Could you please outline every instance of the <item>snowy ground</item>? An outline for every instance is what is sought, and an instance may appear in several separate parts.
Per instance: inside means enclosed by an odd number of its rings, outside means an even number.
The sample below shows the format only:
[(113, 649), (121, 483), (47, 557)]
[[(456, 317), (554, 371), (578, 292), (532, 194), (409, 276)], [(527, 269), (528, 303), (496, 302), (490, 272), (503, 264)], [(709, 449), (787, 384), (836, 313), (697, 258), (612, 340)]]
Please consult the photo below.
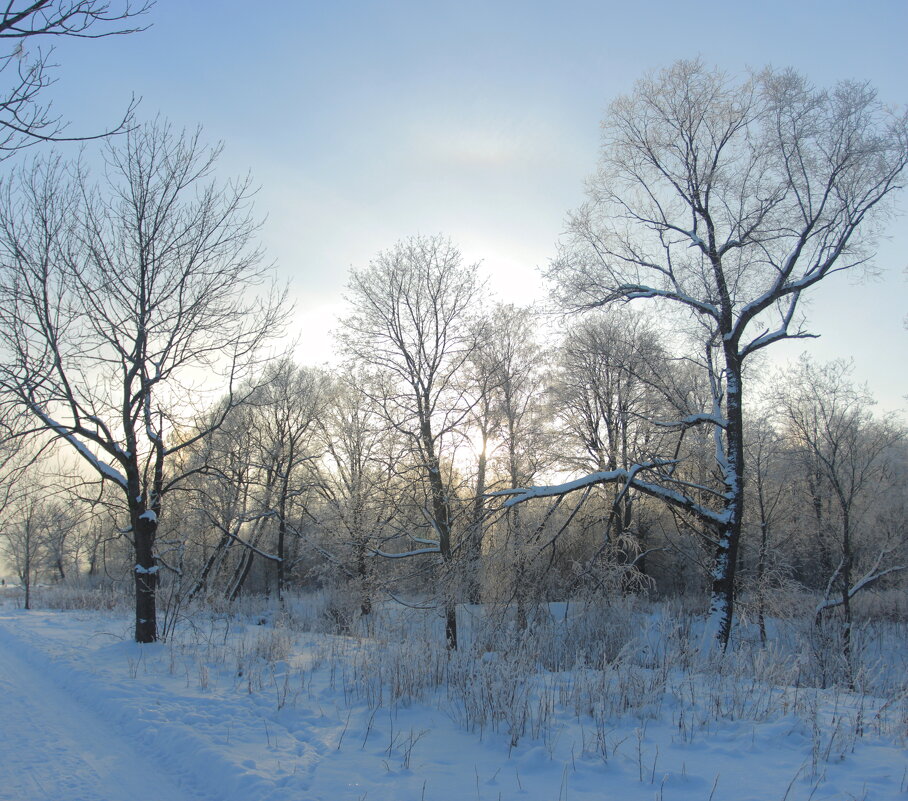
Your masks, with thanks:
[[(524, 735), (515, 738), (502, 722), (476, 726), (458, 694), (438, 683), (413, 701), (403, 686), (418, 672), (445, 671), (434, 651), (421, 666), (364, 657), (363, 646), (351, 639), (274, 629), (265, 621), (220, 619), (188, 626), (172, 643), (140, 646), (130, 641), (130, 622), (124, 615), (76, 611), (23, 611), (5, 606), (0, 609), (0, 796), (11, 801), (138, 801), (235, 801), (593, 801), (709, 801), (790, 801), (832, 799), (908, 799), (908, 757), (904, 749), (905, 699), (889, 703), (845, 693), (747, 687), (705, 690), (700, 679), (674, 673), (656, 683), (646, 672), (627, 673), (619, 692), (650, 692), (648, 704), (607, 718), (578, 710), (577, 677), (551, 673), (534, 678)], [(476, 663), (475, 683), (487, 682), (495, 654)], [(489, 684), (489, 696), (509, 689)], [(383, 675), (379, 682), (368, 678), (370, 668)]]

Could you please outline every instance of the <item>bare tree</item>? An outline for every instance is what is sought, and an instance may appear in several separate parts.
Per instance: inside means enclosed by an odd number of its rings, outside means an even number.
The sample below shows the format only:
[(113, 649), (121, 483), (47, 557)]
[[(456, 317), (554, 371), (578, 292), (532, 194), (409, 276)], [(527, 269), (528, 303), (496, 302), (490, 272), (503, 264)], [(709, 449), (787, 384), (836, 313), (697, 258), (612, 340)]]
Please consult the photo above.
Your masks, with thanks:
[(261, 479), (254, 455), (256, 451), (252, 406), (246, 403), (236, 405), (225, 415), (220, 403), (210, 411), (211, 420), (219, 422), (211, 434), (195, 444), (186, 456), (193, 477), (184, 485), (189, 491), (189, 507), (187, 563), (183, 570), (193, 574), (185, 596), (191, 599), (216, 587), (227, 599), (233, 599), (240, 592), (250, 572), (255, 554), (273, 562), (278, 557), (260, 547), (268, 515), (262, 508), (270, 508), (273, 483)]
[[(438, 236), (411, 238), (378, 255), (366, 269), (352, 271), (347, 292), (353, 312), (342, 321), (340, 340), (349, 357), (384, 374), (392, 389), (376, 398), (388, 423), (406, 437), (428, 491), (429, 504), (423, 511), (433, 536), (417, 538), (417, 549), (392, 554), (396, 556), (438, 553), (445, 567), (450, 567), (454, 556), (452, 495), (443, 473), (442, 456), (446, 443), (463, 422), (470, 408), (460, 377), (477, 343), (469, 320), (481, 292), (476, 265), (464, 266), (460, 252), (447, 240)], [(456, 601), (449, 586), (440, 588), (444, 598), (446, 640), (453, 649), (457, 643)], [(441, 575), (442, 584), (449, 585), (450, 575)]]
[(5, 402), (0, 403), (0, 526), (4, 518), (4, 513), (14, 505), (14, 500), (23, 487), (22, 476), (34, 459), (34, 454), (30, 452), (25, 436), (28, 426), (28, 420), (11, 398), (5, 398)]
[[(238, 399), (233, 393), (268, 340), (280, 332), (285, 310), (284, 296), (272, 288), (259, 291), (269, 274), (253, 241), (257, 226), (251, 217), (249, 180), (220, 186), (211, 177), (219, 149), (204, 148), (198, 135), (175, 134), (166, 124), (154, 123), (130, 131), (125, 138), (107, 141), (105, 174), (96, 186), (85, 169), (67, 171), (58, 161), (40, 162), (4, 184), (0, 205), (0, 385), (30, 416), (35, 427), (71, 447), (100, 479), (116, 487), (129, 521), (135, 558), (136, 640), (147, 643), (157, 638), (155, 591), (160, 565), (155, 553), (155, 540), (165, 495), (188, 477), (185, 471), (168, 472), (178, 453), (212, 434)], [(204, 390), (229, 397), (214, 420), (200, 411), (208, 396)]]
[(72, 546), (75, 535), (81, 521), (81, 516), (74, 506), (58, 499), (53, 501), (47, 501), (45, 508), (45, 568), (56, 581), (66, 581), (67, 571), (75, 561), (72, 557)]
[(867, 392), (850, 383), (850, 366), (841, 360), (817, 367), (804, 357), (797, 366), (780, 377), (775, 401), (790, 457), (797, 461), (799, 483), (808, 490), (802, 494), (814, 512), (822, 544), (832, 558), (822, 597), (814, 611), (817, 625), (828, 610), (841, 609), (844, 657), (850, 664), (852, 620), (851, 599), (886, 576), (905, 569), (902, 538), (892, 539), (878, 536), (887, 529), (879, 524), (886, 506), (884, 498), (899, 490), (888, 485), (895, 445), (905, 439), (905, 431), (889, 419), (875, 420), (872, 413), (873, 400)]
[[(499, 420), (498, 438), (501, 444), (491, 455), (496, 477), (508, 486), (520, 486), (532, 482), (548, 461), (550, 433), (542, 421), (546, 397), (545, 392), (547, 376), (544, 367), (543, 351), (537, 336), (538, 321), (531, 308), (500, 304), (491, 310), (485, 349), (497, 355), (494, 364), (498, 374), (492, 397)], [(531, 577), (534, 559), (539, 557), (539, 549), (531, 553), (533, 535), (541, 533), (539, 529), (523, 520), (518, 509), (509, 509), (502, 522), (511, 556), (505, 572), (510, 579), (509, 597), (515, 599), (517, 628), (524, 629), (528, 622), (528, 610), (533, 592)]]
[(486, 522), (486, 508), (490, 477), (490, 457), (495, 447), (495, 438), (500, 435), (502, 422), (498, 393), (502, 380), (502, 361), (497, 342), (490, 334), (494, 326), (495, 311), (493, 309), (487, 316), (477, 319), (475, 335), (478, 343), (466, 364), (466, 382), (471, 399), (465, 442), (475, 455), (476, 466), (474, 479), (471, 516), (463, 548), (467, 574), (467, 594), (471, 603), (480, 603), (482, 594), (482, 569), (481, 560)]
[(53, 580), (65, 580), (68, 567), (75, 562), (70, 541), (80, 522), (78, 511), (60, 497), (54, 497), (53, 490), (46, 485), (45, 478), (33, 460), (27, 471), (20, 472), (17, 477), (17, 490), (3, 517), (3, 524), (0, 530), (0, 550), (18, 575), (25, 592), (24, 608), (31, 609), (31, 593), (34, 581), (42, 577)]
[(250, 396), (248, 402), (252, 410), (250, 423), (254, 446), (250, 455), (264, 494), (269, 500), (260, 507), (257, 514), (269, 516), (273, 522), (277, 596), (282, 599), (289, 568), (293, 562), (293, 555), (288, 548), (288, 537), (300, 534), (296, 519), (304, 513), (307, 496), (314, 495), (317, 478), (315, 463), (322, 452), (318, 421), (326, 412), (328, 389), (327, 376), (319, 369), (300, 367), (287, 357), (268, 365), (262, 376), (256, 380), (263, 382)]
[[(621, 482), (660, 499), (696, 520), (713, 545), (711, 615), (721, 644), (727, 644), (733, 621), (736, 565), (744, 510), (744, 368), (750, 356), (781, 340), (809, 336), (798, 317), (800, 297), (830, 275), (867, 264), (880, 217), (900, 184), (908, 156), (908, 117), (891, 114), (866, 84), (845, 81), (829, 91), (816, 89), (795, 72), (766, 70), (739, 83), (697, 61), (683, 61), (638, 82), (632, 95), (614, 101), (606, 118), (600, 169), (590, 185), (588, 202), (570, 218), (570, 236), (550, 272), (565, 306), (579, 310), (646, 299), (661, 305), (664, 315), (690, 321), (700, 360), (713, 392), (709, 406), (675, 421), (678, 427), (702, 426), (712, 431), (718, 486), (693, 489), (677, 478), (670, 458), (594, 474), (569, 486), (573, 490), (594, 483)], [(520, 493), (509, 502), (566, 492), (560, 487)]]
[(777, 542), (781, 521), (792, 500), (792, 480), (787, 449), (783, 438), (770, 421), (774, 415), (767, 412), (761, 419), (750, 422), (745, 428), (745, 454), (748, 461), (748, 509), (752, 510), (746, 517), (745, 526), (750, 525), (757, 531), (756, 556), (750, 584), (755, 596), (757, 620), (762, 644), (767, 642), (766, 621), (767, 611), (771, 611), (770, 600), (778, 594), (788, 573), (785, 557)]
[(17, 514), (13, 515), (4, 528), (4, 535), (0, 542), (0, 547), (12, 565), (24, 589), (24, 609), (31, 610), (31, 593), (34, 579), (46, 554), (47, 545), (46, 538), (47, 531), (46, 512), (40, 497), (27, 493), (20, 496), (16, 505)]
[(367, 387), (367, 376), (353, 372), (338, 377), (325, 413), (319, 422), (326, 458), (322, 460), (317, 488), (325, 501), (323, 527), (331, 530), (332, 562), (357, 586), (360, 614), (370, 615), (378, 583), (374, 563), (375, 552), (391, 537), (400, 510), (402, 485), (399, 468), (403, 453), (401, 437), (382, 417), (374, 400), (375, 390)]
[(115, 5), (108, 0), (10, 0), (0, 12), (0, 78), (4, 88), (0, 89), (0, 160), (23, 147), (39, 142), (75, 140), (98, 138), (123, 130), (133, 110), (132, 104), (119, 124), (99, 134), (76, 136), (65, 136), (65, 123), (51, 112), (50, 104), (43, 100), (47, 89), (53, 82), (52, 47), (32, 47), (33, 43), (66, 37), (92, 39), (134, 33), (144, 28), (132, 26), (133, 20), (149, 11), (152, 1), (119, 0)]
[[(514, 486), (531, 481), (547, 459), (549, 431), (542, 421), (545, 397), (545, 361), (537, 333), (539, 319), (532, 308), (497, 302), (478, 319), (475, 333), (477, 345), (469, 360), (467, 385), (471, 398), (471, 409), (465, 434), (471, 456), (475, 456), (476, 470), (470, 523), (464, 549), (470, 599), (477, 603), (480, 599), (480, 567), (487, 513), (487, 491), (503, 485)], [(519, 559), (524, 550), (516, 546), (518, 514), (515, 510), (506, 516), (513, 552)], [(526, 593), (530, 590), (515, 576), (514, 589)], [(518, 596), (520, 609), (526, 596)]]
[[(677, 393), (674, 370), (658, 329), (648, 317), (630, 310), (609, 309), (606, 313), (591, 314), (570, 326), (561, 345), (553, 390), (558, 420), (573, 450), (561, 457), (568, 467), (599, 472), (630, 468), (646, 461), (663, 451), (667, 434), (660, 422), (670, 416), (671, 401)], [(603, 530), (602, 546), (622, 555), (623, 561), (645, 571), (646, 525), (638, 526), (635, 514), (639, 493), (631, 487), (606, 485), (604, 499), (606, 513), (597, 516)]]
[[(222, 403), (233, 404), (216, 433), (194, 448), (190, 457), (196, 469), (189, 506), (199, 523), (197, 549), (207, 552), (188, 591), (189, 598), (209, 589), (223, 571), (233, 573), (223, 590), (225, 597), (232, 600), (243, 590), (257, 560), (267, 563), (264, 578), (266, 590), (276, 589), (278, 600), (282, 601), (286, 584), (298, 559), (301, 521), (309, 512), (308, 502), (316, 493), (317, 473), (315, 463), (322, 451), (319, 421), (325, 411), (328, 393), (328, 378), (321, 370), (298, 366), (286, 355), (271, 361), (239, 391), (244, 403), (238, 404), (229, 396), (209, 412), (214, 420), (223, 415)], [(213, 548), (209, 535), (215, 534)]]

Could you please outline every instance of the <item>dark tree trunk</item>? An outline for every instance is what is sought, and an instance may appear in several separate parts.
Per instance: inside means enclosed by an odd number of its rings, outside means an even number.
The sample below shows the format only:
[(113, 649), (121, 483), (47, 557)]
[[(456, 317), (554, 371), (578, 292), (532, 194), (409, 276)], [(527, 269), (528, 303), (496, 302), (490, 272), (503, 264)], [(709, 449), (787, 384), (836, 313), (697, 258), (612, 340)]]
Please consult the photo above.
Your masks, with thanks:
[(842, 505), (843, 521), (842, 559), (841, 582), (841, 600), (843, 619), (843, 654), (849, 681), (849, 688), (854, 689), (851, 654), (852, 654), (852, 612), (850, 604), (850, 594), (852, 578), (853, 556), (851, 546), (851, 540), (850, 517), (848, 505), (843, 501)]
[(229, 601), (234, 602), (241, 591), (244, 584), (249, 575), (254, 559), (255, 553), (250, 549), (244, 548), (239, 562), (234, 573), (233, 580), (228, 590), (227, 596)]
[(232, 540), (228, 534), (224, 534), (210, 554), (193, 586), (187, 594), (187, 600), (191, 600), (197, 596), (202, 591), (207, 589), (208, 583), (208, 579), (215, 566), (221, 559), (231, 543)]
[(99, 542), (93, 542), (89, 551), (88, 562), (88, 573), (89, 577), (94, 577), (98, 572), (98, 558)]
[(31, 609), (30, 602), (31, 576), (31, 521), (27, 519), (25, 534), (25, 551), (23, 580), (25, 592), (24, 607), (27, 611)]
[(444, 611), (445, 613), (445, 631), (446, 643), (449, 649), (456, 650), (458, 646), (458, 633), (456, 611), (456, 603), (446, 598)]
[(156, 603), (157, 569), (153, 553), (157, 526), (156, 514), (139, 509), (133, 512), (134, 545), (136, 561), (135, 568), (136, 617), (135, 624), (135, 640), (140, 643), (151, 643), (157, 641)]
[(767, 636), (765, 620), (766, 600), (765, 578), (769, 544), (769, 531), (770, 527), (764, 499), (762, 480), (758, 473), (758, 497), (760, 520), (760, 547), (757, 568), (758, 608), (758, 621), (761, 644), (765, 647), (767, 640)]
[(514, 595), (516, 603), (516, 626), (519, 631), (524, 631), (528, 624), (528, 614), (527, 610), (529, 590), (528, 583), (528, 568), (524, 542), (518, 510), (513, 508), (509, 513), (508, 526), (512, 535), (515, 549)]

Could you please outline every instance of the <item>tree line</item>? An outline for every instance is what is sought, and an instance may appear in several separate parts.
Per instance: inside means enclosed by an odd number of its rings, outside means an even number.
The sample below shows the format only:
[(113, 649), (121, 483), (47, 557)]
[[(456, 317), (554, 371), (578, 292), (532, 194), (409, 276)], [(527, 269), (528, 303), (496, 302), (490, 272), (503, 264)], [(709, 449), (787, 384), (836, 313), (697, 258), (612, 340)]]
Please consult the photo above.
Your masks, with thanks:
[[(700, 591), (708, 597), (718, 642), (727, 644), (740, 601), (762, 621), (788, 587), (812, 590), (817, 621), (837, 614), (849, 643), (853, 596), (899, 579), (904, 559), (904, 430), (893, 419), (873, 417), (866, 392), (851, 382), (846, 365), (803, 362), (783, 377), (755, 379), (756, 356), (780, 340), (809, 337), (799, 301), (818, 281), (869, 262), (879, 221), (890, 210), (908, 159), (908, 120), (889, 111), (866, 85), (850, 82), (822, 91), (791, 71), (764, 70), (739, 81), (693, 60), (647, 76), (608, 109), (600, 165), (548, 271), (554, 305), (546, 313), (489, 301), (480, 271), (444, 236), (405, 238), (349, 274), (346, 316), (338, 322), (342, 367), (331, 372), (298, 366), (275, 350), (289, 311), (285, 290), (275, 285), (258, 249), (249, 183), (217, 180), (217, 149), (161, 120), (135, 125), (103, 143), (103, 170), (46, 156), (8, 173), (0, 193), (0, 379), (3, 417), (4, 540), (24, 577), (47, 560), (52, 501), (67, 489), (66, 515), (86, 515), (63, 539), (78, 547), (58, 560), (74, 569), (132, 574), (138, 642), (157, 639), (159, 590), (178, 603), (208, 593), (233, 599), (246, 590), (283, 594), (288, 586), (331, 586), (338, 592), (337, 615), (368, 614), (379, 596), (438, 604), (450, 647), (458, 643), (458, 605), (494, 602), (526, 627), (542, 601), (585, 593)], [(81, 469), (23, 482), (21, 472), (62, 449), (81, 461)]]
[[(566, 317), (553, 335), (542, 336), (549, 313), (504, 303), (483, 303), (479, 265), (466, 265), (450, 241), (436, 237), (406, 240), (351, 275), (348, 296), (352, 311), (341, 327), (342, 369), (303, 367), (286, 356), (266, 360), (234, 389), (171, 430), (155, 520), (155, 552), (152, 590), (163, 590), (166, 607), (209, 596), (232, 602), (243, 592), (268, 593), (280, 599), (288, 589), (328, 589), (339, 625), (371, 612), (374, 602), (391, 598), (439, 606), (450, 646), (457, 646), (458, 605), (485, 602), (526, 628), (548, 600), (643, 592), (706, 597), (710, 589), (715, 538), (697, 517), (632, 484), (590, 479), (642, 472), (641, 465), (672, 462), (672, 480), (708, 503), (722, 485), (713, 462), (715, 441), (698, 426), (679, 425), (712, 397), (702, 374), (672, 349), (659, 322), (644, 311), (620, 309)], [(808, 598), (817, 625), (831, 617), (850, 630), (852, 597), (870, 587), (903, 586), (906, 429), (892, 417), (874, 415), (872, 397), (852, 381), (848, 363), (817, 364), (807, 359), (762, 381), (743, 442), (749, 471), (742, 543), (737, 559), (736, 597), (764, 634), (766, 618)], [(134, 533), (121, 527), (130, 507), (118, 481), (97, 485), (71, 466), (68, 482), (58, 469), (19, 484), (7, 507), (4, 548), (21, 576), (59, 582), (76, 575), (119, 580), (136, 570)], [(552, 498), (506, 506), (514, 486)], [(141, 461), (154, 481), (154, 437)], [(554, 477), (561, 477), (559, 495), (538, 488)]]

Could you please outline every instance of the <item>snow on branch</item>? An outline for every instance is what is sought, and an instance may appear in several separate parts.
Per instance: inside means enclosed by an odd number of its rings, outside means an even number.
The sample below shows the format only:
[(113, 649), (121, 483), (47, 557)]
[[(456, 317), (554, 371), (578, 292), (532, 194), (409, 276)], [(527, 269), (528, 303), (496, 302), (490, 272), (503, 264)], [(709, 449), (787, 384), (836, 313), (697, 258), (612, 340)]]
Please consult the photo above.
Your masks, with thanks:
[[(281, 557), (263, 550), (258, 547), (254, 544), (244, 539), (228, 527), (220, 523), (208, 515), (210, 522), (225, 535), (240, 545), (265, 559), (278, 563), (284, 561)], [(241, 521), (241, 525), (248, 521)], [(266, 517), (269, 515), (264, 515), (261, 517)]]
[(490, 497), (502, 497), (508, 499), (503, 503), (506, 509), (535, 498), (558, 497), (599, 484), (623, 482), (627, 488), (632, 488), (647, 495), (659, 499), (673, 507), (692, 513), (709, 524), (720, 526), (728, 523), (730, 511), (717, 512), (698, 503), (688, 496), (678, 491), (642, 480), (637, 474), (645, 470), (658, 468), (675, 463), (671, 461), (660, 461), (635, 465), (628, 469), (620, 469), (596, 472), (562, 484), (503, 490), (489, 493)]
[(765, 332), (751, 341), (746, 347), (741, 350), (742, 357), (746, 357), (752, 353), (778, 341), (786, 339), (799, 339), (818, 338), (819, 335), (805, 332), (790, 333), (785, 326), (772, 331)]
[[(399, 552), (389, 552), (385, 551), (380, 548), (370, 548), (371, 555), (380, 556), (386, 558), (404, 558), (441, 552), (441, 547), (440, 540), (426, 538), (417, 536), (409, 532), (401, 532), (412, 542), (426, 547)], [(433, 520), (426, 509), (422, 508), (423, 513), (431, 526), (437, 530), (437, 522)], [(390, 539), (396, 539), (401, 535), (395, 535), (384, 539), (386, 542)]]
[(628, 300), (648, 298), (662, 298), (682, 303), (700, 312), (716, 318), (720, 316), (718, 308), (713, 304), (699, 300), (679, 290), (665, 290), (645, 285), (631, 284), (627, 284), (616, 287), (613, 294), (616, 298), (622, 297)]
[(440, 553), (440, 546), (436, 545), (437, 546), (401, 552), (388, 552), (372, 548), (370, 552), (374, 555), (393, 559), (410, 557), (427, 554)]
[[(908, 565), (896, 565), (880, 570), (883, 559), (889, 552), (888, 550), (879, 552), (871, 568), (850, 587), (847, 594), (850, 601), (858, 592), (889, 574), (902, 571), (908, 569)], [(844, 603), (843, 597), (830, 598), (832, 584), (841, 571), (843, 565), (841, 562), (834, 572), (828, 583), (824, 599), (816, 605), (815, 616), (819, 617), (823, 611), (840, 606)]]
[(703, 239), (693, 230), (687, 231), (688, 230), (677, 229), (691, 239), (691, 245), (688, 247), (698, 247), (705, 251), (707, 250), (707, 246)]
[(723, 415), (715, 413), (696, 413), (674, 421), (653, 421), (654, 425), (665, 428), (690, 428), (702, 423), (707, 423), (715, 425), (723, 429), (727, 427), (727, 418)]
[(439, 544), (437, 540), (430, 539), (418, 537), (413, 535), (409, 535), (409, 537), (413, 542), (424, 545), (438, 547)]
[[(745, 347), (741, 351), (742, 358), (775, 342), (785, 339), (814, 338), (818, 336), (802, 331), (792, 333), (788, 331), (800, 296), (800, 291), (795, 291), (790, 297), (787, 310), (777, 329), (771, 331), (765, 330), (756, 337)], [(750, 316), (745, 319), (742, 315), (742, 319), (750, 320)]]
[(79, 438), (76, 434), (52, 418), (36, 405), (32, 405), (31, 409), (49, 429), (71, 444), (84, 459), (103, 477), (115, 482), (119, 486), (126, 490), (127, 481), (124, 475), (110, 465), (100, 460)]

